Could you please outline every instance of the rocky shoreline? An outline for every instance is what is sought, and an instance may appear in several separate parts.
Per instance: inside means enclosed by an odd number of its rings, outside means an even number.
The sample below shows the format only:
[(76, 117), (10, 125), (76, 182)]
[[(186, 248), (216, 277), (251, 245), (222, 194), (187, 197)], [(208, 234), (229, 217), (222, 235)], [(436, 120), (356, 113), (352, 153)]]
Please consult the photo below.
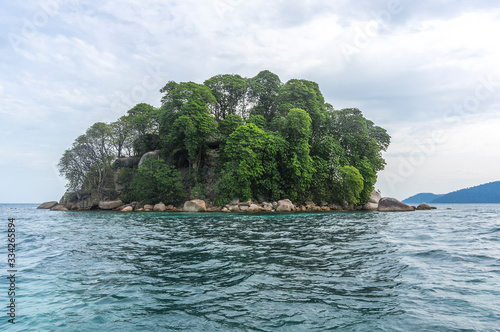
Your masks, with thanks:
[(322, 202), (318, 204), (314, 202), (310, 201), (300, 205), (293, 204), (289, 199), (285, 199), (274, 202), (260, 202), (250, 200), (246, 202), (241, 202), (237, 199), (233, 200), (228, 204), (223, 207), (214, 206), (204, 201), (198, 199), (187, 201), (181, 206), (166, 205), (162, 202), (155, 204), (146, 204), (142, 202), (134, 202), (126, 204), (119, 200), (103, 200), (99, 201), (85, 196), (76, 196), (71, 199), (62, 198), (59, 202), (55, 201), (46, 202), (41, 204), (37, 209), (49, 209), (52, 211), (65, 211), (74, 210), (78, 211), (93, 210), (130, 212), (225, 212), (230, 213), (285, 212), (315, 212), (346, 211), (363, 210), (368, 211), (397, 212), (421, 210), (431, 210), (436, 208), (423, 203), (416, 207), (407, 205), (394, 198), (382, 197), (379, 192), (373, 190), (369, 201), (362, 206), (355, 206), (346, 204), (340, 205), (333, 203)]

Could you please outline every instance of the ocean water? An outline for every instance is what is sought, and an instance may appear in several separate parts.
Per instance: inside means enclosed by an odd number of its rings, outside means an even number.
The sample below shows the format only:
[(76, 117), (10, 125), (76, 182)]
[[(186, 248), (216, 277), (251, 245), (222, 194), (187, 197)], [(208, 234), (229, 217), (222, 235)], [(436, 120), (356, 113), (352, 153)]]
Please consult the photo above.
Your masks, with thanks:
[[(0, 204), (0, 257), (0, 330), (5, 331), (383, 331), (500, 331), (500, 205), (438, 205), (438, 210), (400, 213), (350, 212), (287, 214), (227, 214), (83, 212), (53, 212), (35, 209), (37, 205)], [(15, 217), (16, 237), (15, 324), (8, 323), (7, 223), (9, 217)]]

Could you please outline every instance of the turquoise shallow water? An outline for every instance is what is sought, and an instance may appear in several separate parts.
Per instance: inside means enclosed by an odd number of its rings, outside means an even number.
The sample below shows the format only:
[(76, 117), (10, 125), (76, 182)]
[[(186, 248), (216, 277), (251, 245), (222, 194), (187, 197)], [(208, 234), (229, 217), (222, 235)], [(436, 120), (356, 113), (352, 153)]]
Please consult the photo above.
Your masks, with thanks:
[[(328, 330), (351, 331), (500, 331), (500, 205), (439, 205), (439, 210), (402, 213), (355, 212), (344, 213), (243, 215), (238, 214), (125, 213), (103, 212), (53, 212), (36, 209), (36, 205), (0, 204), (1, 230), (0, 281), (0, 330), (25, 331), (319, 331)], [(7, 217), (16, 217), (16, 325), (7, 322), (7, 254)]]

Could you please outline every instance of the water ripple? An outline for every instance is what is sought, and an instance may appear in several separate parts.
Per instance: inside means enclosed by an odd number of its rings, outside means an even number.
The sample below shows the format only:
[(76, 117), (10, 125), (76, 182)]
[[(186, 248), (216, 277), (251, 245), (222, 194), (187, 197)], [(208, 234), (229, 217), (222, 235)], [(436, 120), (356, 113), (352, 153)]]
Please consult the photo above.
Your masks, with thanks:
[[(18, 208), (20, 269), (19, 316), (18, 330), (139, 331), (143, 330), (198, 331), (242, 330), (269, 331), (321, 331), (329, 329), (383, 331), (441, 331), (494, 330), (498, 328), (500, 313), (500, 244), (498, 232), (500, 205), (480, 207), (454, 207), (453, 211), (442, 209), (428, 213), (345, 213), (254, 215), (155, 213), (114, 213), (80, 212), (56, 213), (37, 210), (32, 205)], [(7, 327), (5, 320), (0, 323), (0, 328)]]

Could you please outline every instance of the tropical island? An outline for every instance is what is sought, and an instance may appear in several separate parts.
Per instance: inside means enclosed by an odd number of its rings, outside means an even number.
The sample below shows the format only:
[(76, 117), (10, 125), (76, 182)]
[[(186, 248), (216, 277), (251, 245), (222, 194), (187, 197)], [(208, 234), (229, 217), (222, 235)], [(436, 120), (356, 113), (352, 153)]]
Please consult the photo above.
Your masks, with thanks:
[(207, 210), (219, 211), (232, 205), (250, 207), (252, 202), (259, 202), (260, 211), (278, 210), (278, 202), (286, 201), (304, 207), (352, 209), (369, 202), (379, 172), (386, 164), (381, 154), (390, 145), (390, 137), (385, 130), (364, 117), (358, 108), (337, 109), (325, 101), (317, 83), (302, 79), (292, 79), (283, 84), (275, 73), (265, 70), (250, 79), (232, 74), (214, 76), (201, 83), (169, 81), (160, 91), (163, 95), (159, 108), (141, 102), (113, 123), (96, 122), (65, 151), (58, 164), (60, 172), (68, 181), (67, 191), (59, 203), (63, 208), (77, 210), (120, 208), (127, 211), (142, 211), (160, 203), (170, 211), (181, 210), (185, 202), (200, 201), (207, 205)]

